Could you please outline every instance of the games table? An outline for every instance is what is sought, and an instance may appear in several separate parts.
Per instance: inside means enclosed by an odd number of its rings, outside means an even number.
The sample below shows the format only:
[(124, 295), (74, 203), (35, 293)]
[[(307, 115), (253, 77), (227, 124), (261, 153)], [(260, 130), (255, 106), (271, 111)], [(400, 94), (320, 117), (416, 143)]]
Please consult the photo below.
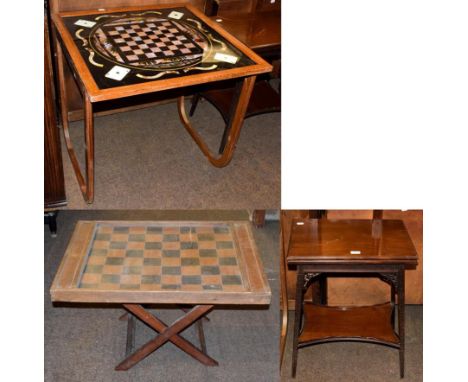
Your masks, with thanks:
[[(126, 358), (116, 366), (116, 370), (127, 370), (169, 341), (205, 365), (212, 366), (219, 364), (207, 354), (201, 319), (215, 306), (226, 305), (269, 305), (271, 294), (252, 235), (249, 222), (156, 222), (78, 221), (50, 290), (52, 301), (57, 302), (121, 304), (129, 313), (125, 316), (128, 320)], [(184, 309), (186, 314), (169, 326), (148, 311), (143, 304), (191, 305), (191, 309)], [(134, 316), (160, 334), (133, 352), (134, 332)], [(178, 334), (194, 323), (197, 323), (201, 346), (201, 350)]]
[[(293, 219), (289, 247), (286, 260), (289, 266), (297, 267), (297, 275), (292, 363), (292, 377), (296, 376), (298, 349), (305, 346), (336, 341), (359, 341), (385, 345), (399, 349), (400, 365), (400, 377), (404, 377), (405, 321), (405, 269), (417, 267), (417, 254), (403, 222), (399, 220), (338, 220), (316, 219)], [(327, 305), (327, 276), (339, 277), (344, 275), (350, 277), (367, 276), (378, 277), (391, 286), (390, 302), (371, 306), (340, 307)], [(318, 283), (319, 289), (320, 301), (304, 302), (304, 294), (312, 283)], [(395, 330), (395, 305), (396, 295), (398, 303), (398, 334)]]
[[(144, 94), (179, 89), (178, 109), (181, 122), (210, 162), (217, 167), (225, 167), (232, 158), (240, 133), (252, 90), (257, 75), (270, 72), (273, 67), (193, 6), (178, 7), (163, 5), (142, 7), (133, 7), (57, 13), (52, 16), (57, 34), (57, 54), (62, 122), (67, 149), (81, 190), (86, 201), (92, 204), (94, 196), (94, 132), (93, 105), (97, 102), (113, 100)], [(232, 103), (224, 149), (219, 155), (212, 153), (197, 131), (192, 126), (185, 109), (184, 96), (195, 92), (194, 87), (201, 84), (218, 83), (229, 80), (236, 81), (236, 91)], [(67, 100), (64, 71), (65, 59), (67, 60), (83, 97), (85, 114), (85, 175), (84, 177), (69, 135)]]

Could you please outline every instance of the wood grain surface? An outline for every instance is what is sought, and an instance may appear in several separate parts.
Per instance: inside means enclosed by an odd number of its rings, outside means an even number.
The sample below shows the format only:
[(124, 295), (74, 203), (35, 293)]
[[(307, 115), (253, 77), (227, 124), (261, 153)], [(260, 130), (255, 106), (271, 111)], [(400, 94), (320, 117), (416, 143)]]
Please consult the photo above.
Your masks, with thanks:
[[(251, 231), (250, 222), (191, 222), (187, 221), (179, 222), (123, 222), (79, 221), (76, 227), (51, 288), (52, 301), (73, 302), (127, 303), (231, 304), (248, 305), (266, 305), (270, 303), (271, 293)], [(226, 283), (226, 288), (222, 288), (206, 290), (188, 289), (162, 289), (160, 285), (155, 284), (153, 288), (128, 288), (120, 284), (104, 284), (98, 270), (93, 272), (98, 279), (94, 287), (87, 279), (87, 285), (83, 288), (82, 281), (83, 275), (88, 268), (88, 259), (98, 257), (106, 258), (108, 249), (99, 249), (95, 244), (98, 240), (101, 248), (112, 248), (102, 237), (112, 237), (111, 233), (100, 232), (99, 227), (104, 226), (111, 231), (122, 228), (132, 231), (132, 227), (145, 233), (147, 227), (166, 227), (171, 230), (180, 227), (196, 227), (205, 228), (218, 225), (229, 226), (231, 231), (236, 250), (235, 251), (243, 283), (241, 288), (231, 288)], [(126, 252), (123, 256), (135, 261), (135, 252), (140, 252), (137, 257), (142, 257), (146, 247), (143, 236), (130, 238), (136, 234), (126, 234), (128, 243), (124, 241)], [(148, 273), (141, 267), (127, 267), (137, 268), (141, 279), (141, 272), (145, 272), (146, 277), (151, 276), (159, 278), (165, 277), (162, 271), (163, 266), (153, 267), (152, 273)], [(121, 274), (106, 275), (106, 280), (116, 276), (120, 278), (132, 276), (132, 272), (128, 273), (122, 266)], [(139, 243), (142, 247), (141, 251), (128, 248), (136, 248)], [(192, 257), (196, 256), (200, 251), (196, 250)], [(103, 252), (95, 255), (94, 251)], [(96, 264), (93, 262), (92, 267), (96, 268)], [(171, 241), (177, 239), (167, 238)], [(134, 238), (136, 242), (130, 243)]]
[[(328, 300), (330, 305), (366, 305), (379, 304), (388, 301), (390, 287), (377, 278), (362, 279), (344, 278), (329, 278), (328, 283)], [(418, 266), (414, 269), (406, 270), (406, 304), (423, 304), (423, 210), (383, 210), (383, 219), (402, 219), (418, 255)], [(289, 247), (289, 237), (293, 217), (309, 217), (309, 210), (283, 210), (281, 215), (283, 231), (282, 238), (286, 252)], [(372, 219), (374, 210), (327, 210), (327, 219)], [(289, 309), (294, 309), (295, 284), (296, 280), (295, 271), (292, 267), (287, 273), (287, 287)], [(306, 296), (306, 300), (311, 301), (310, 291)]]

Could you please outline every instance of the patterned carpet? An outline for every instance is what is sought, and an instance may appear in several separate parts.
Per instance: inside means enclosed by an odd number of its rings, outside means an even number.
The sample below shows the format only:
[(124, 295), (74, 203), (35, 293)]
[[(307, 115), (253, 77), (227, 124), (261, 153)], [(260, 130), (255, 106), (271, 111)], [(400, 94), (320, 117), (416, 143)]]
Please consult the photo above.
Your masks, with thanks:
[[(95, 201), (91, 206), (84, 202), (62, 139), (66, 191), (69, 209), (213, 209), (278, 208), (280, 203), (280, 162), (281, 150), (280, 113), (265, 114), (246, 119), (233, 159), (227, 167), (217, 168), (211, 165), (185, 130), (179, 119), (176, 105), (172, 103), (140, 110), (95, 118)], [(200, 102), (192, 120), (194, 125), (205, 139), (213, 152), (217, 150), (224, 127), (224, 122), (215, 108), (207, 102)], [(84, 153), (83, 122), (73, 122), (71, 126), (71, 134), (77, 153)], [(84, 164), (84, 156), (80, 154), (80, 160)]]

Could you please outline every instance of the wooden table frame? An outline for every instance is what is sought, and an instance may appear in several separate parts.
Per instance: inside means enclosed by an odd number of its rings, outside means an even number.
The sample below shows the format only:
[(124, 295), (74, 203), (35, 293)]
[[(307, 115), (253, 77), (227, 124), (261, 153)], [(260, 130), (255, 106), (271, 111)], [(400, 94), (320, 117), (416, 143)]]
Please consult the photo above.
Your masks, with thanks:
[[(404, 319), (405, 311), (405, 290), (404, 292), (405, 279), (404, 266), (396, 264), (394, 265), (383, 265), (378, 264), (362, 265), (297, 265), (296, 301), (294, 327), (292, 361), (292, 377), (296, 376), (298, 349), (306, 346), (330, 342), (345, 341), (367, 342), (384, 345), (399, 349), (400, 371), (401, 379), (404, 375), (405, 323)], [(367, 337), (356, 336), (340, 337), (336, 337), (304, 342), (299, 342), (299, 336), (303, 318), (304, 296), (309, 287), (314, 283), (318, 284), (317, 289), (319, 292), (319, 304), (327, 305), (327, 275), (331, 274), (334, 276), (342, 275), (351, 276), (376, 276), (376, 275), (391, 286), (391, 301), (393, 306), (392, 313), (392, 325), (395, 329), (395, 311), (394, 307), (396, 295), (397, 296), (398, 306), (398, 333), (399, 343), (395, 343)]]
[[(56, 30), (57, 60), (62, 123), (67, 150), (81, 191), (86, 202), (91, 204), (94, 199), (94, 127), (93, 104), (97, 102), (106, 101), (120, 98), (214, 82), (234, 79), (238, 81), (238, 90), (233, 100), (232, 114), (227, 129), (226, 145), (219, 155), (213, 154), (189, 121), (185, 108), (184, 96), (180, 96), (178, 100), (178, 109), (180, 118), (184, 126), (211, 164), (217, 167), (223, 167), (229, 164), (233, 156), (243, 123), (244, 118), (255, 81), (257, 75), (270, 72), (272, 66), (196, 8), (190, 5), (184, 6), (254, 62), (254, 65), (212, 72), (206, 72), (178, 78), (155, 80), (140, 84), (128, 85), (105, 89), (99, 89), (63, 22), (62, 17), (92, 14), (170, 8), (178, 5), (172, 4), (108, 9), (57, 13), (52, 16)], [(74, 75), (83, 98), (85, 115), (84, 121), (85, 139), (85, 174), (81, 169), (70, 137), (64, 67), (66, 58)]]
[(211, 305), (262, 305), (269, 304), (271, 300), (271, 291), (254, 241), (250, 221), (157, 221), (158, 225), (170, 226), (178, 224), (191, 225), (229, 224), (234, 227), (233, 234), (236, 241), (236, 249), (241, 268), (246, 281), (246, 290), (233, 292), (219, 291), (213, 291), (209, 293), (196, 291), (186, 291), (176, 294), (176, 299), (174, 292), (169, 290), (136, 290), (118, 290), (84, 289), (80, 288), (81, 273), (86, 261), (89, 244), (93, 238), (97, 224), (102, 223), (116, 225), (138, 226), (153, 223), (150, 221), (80, 221), (75, 225), (75, 230), (56, 274), (50, 290), (52, 301), (92, 303), (143, 304), (168, 304)]
[[(127, 316), (128, 323), (127, 330), (127, 340), (126, 355), (125, 359), (116, 366), (114, 370), (125, 371), (134, 366), (153, 352), (166, 343), (170, 342), (206, 366), (218, 366), (218, 362), (207, 355), (206, 345), (201, 320), (215, 306), (211, 305), (196, 305), (183, 316), (176, 320), (173, 324), (169, 326), (146, 310), (144, 307), (138, 304), (123, 304), (124, 308), (130, 313)], [(147, 342), (138, 349), (133, 352), (134, 331), (135, 331), (134, 316), (160, 334), (153, 339)], [(190, 342), (178, 334), (196, 322), (198, 327), (201, 349), (197, 348)]]
[[(405, 322), (405, 269), (414, 268), (417, 264), (417, 254), (402, 221), (376, 219), (372, 221), (345, 220), (341, 221), (331, 221), (316, 219), (293, 219), (287, 263), (297, 269), (295, 308), (292, 357), (292, 377), (296, 377), (298, 349), (306, 346), (339, 341), (367, 342), (392, 347), (399, 350), (400, 378), (404, 378)], [(377, 277), (390, 285), (390, 302), (373, 306), (347, 307), (328, 306), (327, 289), (327, 279), (331, 277)], [(313, 302), (304, 304), (304, 295), (311, 286), (313, 290)], [(398, 301), (398, 333), (395, 332), (395, 305)]]
[[(167, 342), (171, 342), (185, 352), (206, 366), (215, 366), (219, 363), (207, 354), (202, 322), (206, 314), (216, 306), (257, 305), (269, 305), (271, 300), (271, 293), (253, 237), (249, 221), (139, 221), (79, 221), (76, 226), (53, 282), (50, 290), (52, 302), (93, 303), (117, 303), (129, 312), (120, 319), (127, 318), (127, 342), (125, 359), (116, 366), (116, 370), (128, 370)], [(97, 288), (80, 288), (81, 281), (99, 224), (114, 227), (122, 226), (129, 227), (154, 226), (163, 227), (186, 226), (194, 227), (221, 224), (230, 226), (237, 259), (243, 282), (242, 290), (211, 290), (207, 291), (193, 290), (164, 290), (155, 288), (146, 290)], [(169, 326), (145, 309), (144, 304), (165, 304), (181, 306), (185, 314)], [(156, 331), (159, 335), (147, 342), (138, 349), (133, 351), (135, 324), (135, 317)], [(196, 322), (201, 348), (195, 346), (179, 334)], [(161, 271), (155, 271), (154, 275), (158, 275)], [(186, 309), (187, 304), (192, 308)]]

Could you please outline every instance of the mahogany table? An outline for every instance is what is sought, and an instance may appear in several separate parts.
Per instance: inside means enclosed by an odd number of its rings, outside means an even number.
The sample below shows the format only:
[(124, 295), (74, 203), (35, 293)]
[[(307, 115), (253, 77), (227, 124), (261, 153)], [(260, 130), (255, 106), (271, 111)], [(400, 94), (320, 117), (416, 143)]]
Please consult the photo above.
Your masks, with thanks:
[[(385, 345), (399, 349), (400, 369), (400, 377), (404, 377), (405, 295), (405, 269), (417, 267), (417, 254), (403, 222), (399, 220), (337, 220), (315, 219), (293, 219), (287, 259), (288, 265), (297, 267), (297, 277), (295, 315), (292, 360), (292, 377), (296, 376), (298, 349), (306, 346), (336, 341), (359, 341)], [(377, 276), (391, 286), (389, 302), (373, 306), (337, 307), (327, 305), (326, 276)], [(304, 294), (313, 282), (319, 284), (319, 301), (308, 302), (304, 303)], [(398, 332), (395, 331), (395, 307), (396, 295), (398, 304)]]
[[(169, 5), (155, 5), (143, 7), (132, 7), (56, 13), (53, 17), (57, 38), (57, 54), (62, 122), (67, 149), (81, 190), (86, 201), (92, 204), (94, 196), (94, 136), (93, 105), (98, 102), (109, 101), (144, 94), (167, 91), (177, 91), (179, 116), (184, 126), (210, 162), (217, 167), (225, 167), (232, 158), (240, 133), (252, 90), (257, 75), (271, 72), (272, 66), (193, 6), (177, 7)], [(211, 83), (218, 83), (229, 80), (236, 82), (236, 92), (232, 104), (225, 147), (220, 154), (213, 154), (189, 120), (185, 109), (184, 95), (196, 93), (195, 86)], [(66, 59), (84, 99), (85, 121), (85, 177), (82, 172), (69, 135), (67, 100), (64, 71)]]
[[(271, 294), (252, 235), (249, 222), (148, 222), (79, 221), (57, 272), (50, 290), (53, 302), (121, 304), (129, 313), (125, 316), (128, 320), (126, 358), (116, 366), (116, 370), (127, 370), (169, 341), (205, 365), (214, 366), (219, 364), (207, 354), (201, 319), (215, 306), (226, 305), (269, 305)], [(183, 309), (186, 313), (171, 325), (167, 325), (147, 310), (143, 304), (190, 305), (191, 309)], [(134, 316), (160, 334), (133, 352), (134, 332)], [(198, 327), (201, 350), (179, 334), (195, 322)]]

